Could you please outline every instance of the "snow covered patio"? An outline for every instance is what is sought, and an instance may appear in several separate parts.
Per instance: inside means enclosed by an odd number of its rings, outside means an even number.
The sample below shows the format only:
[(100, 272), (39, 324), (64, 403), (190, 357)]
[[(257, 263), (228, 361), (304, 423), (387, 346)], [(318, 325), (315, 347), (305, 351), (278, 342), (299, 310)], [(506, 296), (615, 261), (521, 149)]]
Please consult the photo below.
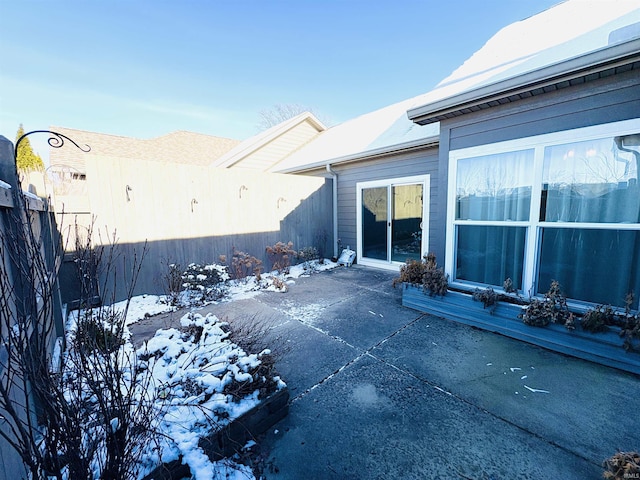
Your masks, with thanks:
[[(577, 479), (601, 477), (601, 462), (619, 450), (630, 451), (640, 446), (640, 432), (635, 428), (640, 385), (638, 376), (548, 351), (535, 346), (401, 307), (401, 289), (390, 286), (395, 273), (355, 265), (350, 268), (339, 268), (295, 279), (287, 293), (263, 292), (250, 298), (204, 307), (199, 314), (213, 313), (222, 319), (262, 318), (272, 323), (272, 336), (284, 338), (289, 348), (276, 365), (291, 394), (289, 414), (260, 442), (268, 454), (264, 476), (269, 479), (402, 478), (558, 478)], [(134, 335), (142, 335), (180, 319), (180, 312), (144, 320), (130, 328)]]

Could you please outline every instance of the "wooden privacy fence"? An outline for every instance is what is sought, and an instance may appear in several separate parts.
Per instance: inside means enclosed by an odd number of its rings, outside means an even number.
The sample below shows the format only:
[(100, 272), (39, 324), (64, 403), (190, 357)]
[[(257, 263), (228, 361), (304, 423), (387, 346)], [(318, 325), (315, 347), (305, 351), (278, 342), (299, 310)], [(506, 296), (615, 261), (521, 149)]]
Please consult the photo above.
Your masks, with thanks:
[[(53, 216), (48, 210), (46, 201), (32, 194), (25, 194), (24, 201), (19, 197), (21, 185), (15, 171), (13, 143), (0, 135), (0, 253), (3, 263), (1, 277), (2, 298), (0, 326), (0, 381), (7, 390), (13, 406), (22, 419), (32, 414), (27, 407), (34, 399), (25, 399), (25, 391), (17, 386), (22, 385), (11, 374), (21, 370), (20, 366), (13, 365), (10, 355), (11, 342), (7, 342), (9, 331), (14, 329), (19, 318), (36, 318), (47, 325), (38, 325), (36, 333), (46, 332), (42, 340), (48, 351), (52, 352), (56, 338), (64, 335), (63, 312), (57, 282), (51, 280), (51, 286), (35, 292), (34, 286), (55, 278), (56, 268), (60, 259), (59, 238)], [(21, 478), (26, 474), (19, 456), (0, 435), (0, 478)], [(10, 416), (0, 408), (0, 429), (10, 429)], [(42, 271), (34, 273), (34, 265)], [(50, 298), (41, 298), (45, 291)], [(41, 274), (48, 278), (40, 278)]]
[[(86, 196), (82, 199), (60, 196), (56, 202), (59, 213), (64, 203), (66, 229), (71, 227), (78, 212), (80, 223), (89, 223), (88, 218), (93, 217), (94, 242), (108, 244), (107, 237), (115, 235), (124, 265), (129, 265), (135, 253), (139, 256), (146, 241), (147, 251), (134, 293), (165, 293), (162, 278), (168, 272), (167, 264), (211, 263), (218, 261), (220, 255), (225, 255), (229, 265), (234, 248), (263, 260), (266, 269), (271, 267), (264, 248), (279, 241), (293, 242), (295, 249), (314, 246), (326, 257), (334, 255), (332, 224), (332, 184), (326, 178), (274, 174), (238, 169), (226, 169), (93, 155), (86, 155)], [(116, 281), (116, 298), (122, 300), (125, 286)]]

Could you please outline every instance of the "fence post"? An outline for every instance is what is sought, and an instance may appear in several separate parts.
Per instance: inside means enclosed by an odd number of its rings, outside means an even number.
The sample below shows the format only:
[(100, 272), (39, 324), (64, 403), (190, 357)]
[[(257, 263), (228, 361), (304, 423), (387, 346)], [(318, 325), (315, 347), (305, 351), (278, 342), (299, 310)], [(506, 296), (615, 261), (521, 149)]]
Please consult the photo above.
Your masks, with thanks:
[[(12, 142), (0, 134), (0, 180), (11, 186), (10, 196), (13, 201), (13, 206), (8, 206), (0, 209), (0, 240), (2, 244), (0, 250), (3, 262), (7, 262), (6, 268), (11, 277), (10, 281), (14, 282), (19, 274), (13, 258), (17, 252), (5, 251), (10, 248), (11, 242), (6, 241), (8, 235), (15, 234), (15, 218), (13, 210), (16, 205), (16, 199), (15, 195), (19, 188), (19, 182), (14, 161), (14, 150)], [(16, 477), (21, 478), (25, 475), (24, 465), (18, 453), (10, 447), (4, 440), (0, 438), (0, 478), (3, 473), (6, 478)], [(16, 401), (24, 404), (26, 399), (14, 391), (10, 393), (16, 396)], [(3, 352), (0, 351), (0, 359), (4, 364)], [(7, 326), (11, 324), (12, 320), (8, 320)], [(0, 374), (2, 374), (2, 367), (0, 363)], [(6, 428), (3, 424), (0, 428)], [(8, 333), (3, 331), (2, 335)]]
[(16, 174), (16, 169), (14, 161), (14, 156), (13, 143), (0, 134), (0, 179), (6, 183), (10, 184), (12, 189), (18, 188), (18, 180)]
[(29, 315), (31, 309), (29, 303), (21, 300), (27, 298), (26, 285), (20, 272), (29, 267), (26, 263), (26, 245), (21, 241), (11, 241), (11, 239), (23, 239), (25, 226), (23, 222), (28, 221), (28, 215), (24, 208), (25, 203), (23, 199), (14, 157), (14, 145), (6, 138), (0, 135), (0, 179), (11, 186), (11, 191), (13, 202), (13, 208), (5, 211), (2, 217), (4, 238), (2, 243), (8, 254), (16, 302), (15, 308), (19, 318)]

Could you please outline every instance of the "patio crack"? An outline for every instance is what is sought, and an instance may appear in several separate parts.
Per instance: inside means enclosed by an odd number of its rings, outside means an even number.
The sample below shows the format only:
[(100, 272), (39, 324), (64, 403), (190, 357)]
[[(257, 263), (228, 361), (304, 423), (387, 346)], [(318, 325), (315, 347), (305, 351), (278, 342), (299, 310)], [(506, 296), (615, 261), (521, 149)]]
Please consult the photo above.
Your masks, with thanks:
[(332, 335), (325, 331), (300, 319), (297, 320), (305, 326), (325, 335), (332, 339), (342, 343), (352, 348), (357, 351), (361, 351), (361, 353), (312, 386), (302, 392), (291, 399), (289, 403), (292, 404), (301, 399), (314, 390), (328, 381), (333, 378), (347, 368), (362, 359), (363, 357), (368, 356), (376, 360), (380, 360), (370, 353), (372, 351), (422, 318), (426, 315), (424, 313), (390, 334), (371, 347), (363, 351), (340, 337)]

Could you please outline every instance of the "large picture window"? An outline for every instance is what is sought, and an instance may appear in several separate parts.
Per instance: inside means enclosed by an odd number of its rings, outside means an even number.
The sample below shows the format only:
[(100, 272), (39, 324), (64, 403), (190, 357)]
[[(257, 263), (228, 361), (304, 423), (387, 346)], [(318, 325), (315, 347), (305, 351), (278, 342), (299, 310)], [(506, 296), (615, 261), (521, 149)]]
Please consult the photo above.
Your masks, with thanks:
[(531, 193), (532, 187), (531, 170), (534, 154), (533, 150), (523, 151), (461, 159), (458, 163), (456, 189), (456, 216), (458, 220), (506, 221), (529, 220)]
[(633, 308), (637, 309), (640, 293), (640, 119), (450, 152), (449, 199), (446, 270), (455, 283), (488, 285), (500, 288), (506, 278), (510, 278), (515, 286), (526, 294), (544, 294), (553, 280), (559, 281), (567, 297), (576, 302), (601, 303), (623, 306), (629, 292), (634, 294)]

